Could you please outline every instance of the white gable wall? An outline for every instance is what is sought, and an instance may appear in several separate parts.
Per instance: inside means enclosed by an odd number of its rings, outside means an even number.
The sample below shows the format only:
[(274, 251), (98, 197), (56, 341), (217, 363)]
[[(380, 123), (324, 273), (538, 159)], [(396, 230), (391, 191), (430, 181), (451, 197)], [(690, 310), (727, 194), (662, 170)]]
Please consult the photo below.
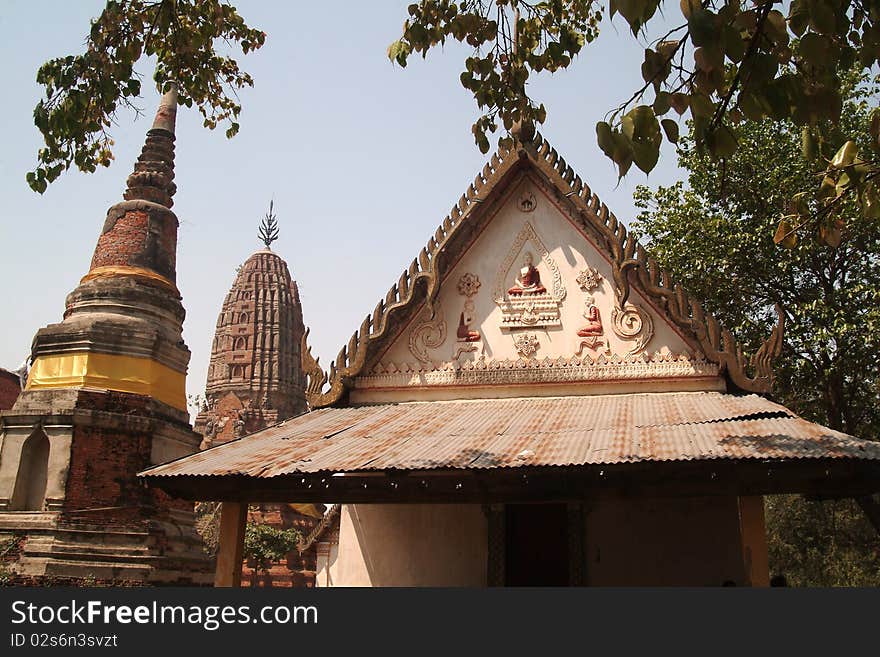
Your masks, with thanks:
[[(351, 400), (359, 402), (417, 399), (629, 392), (635, 389), (723, 390), (724, 384), (715, 365), (703, 362), (701, 355), (633, 288), (627, 305), (630, 312), (615, 328), (613, 320), (615, 303), (612, 270), (608, 260), (529, 175), (512, 186), (496, 214), (443, 280), (433, 319), (427, 306), (401, 332), (370, 370), (356, 380)], [(531, 252), (546, 294), (509, 295), (507, 290), (516, 284), (527, 251)], [(603, 328), (583, 337), (577, 333), (588, 326), (588, 295), (592, 297)], [(468, 325), (473, 341), (461, 341), (457, 335), (462, 312), (471, 320)], [(577, 276), (592, 269), (600, 276), (582, 285)], [(506, 326), (505, 321), (524, 311), (526, 315)], [(518, 307), (504, 312), (505, 302), (518, 302)], [(472, 285), (459, 285), (468, 273)]]

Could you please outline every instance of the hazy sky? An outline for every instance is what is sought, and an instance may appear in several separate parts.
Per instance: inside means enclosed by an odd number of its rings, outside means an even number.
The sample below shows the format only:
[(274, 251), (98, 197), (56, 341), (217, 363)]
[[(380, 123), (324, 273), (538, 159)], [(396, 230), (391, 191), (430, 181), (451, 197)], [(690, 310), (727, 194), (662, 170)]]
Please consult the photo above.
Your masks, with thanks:
[[(203, 391), (217, 313), (239, 265), (260, 246), (255, 232), (272, 196), (282, 232), (273, 247), (287, 261), (299, 287), (313, 350), (326, 366), (415, 256), (487, 160), (473, 144), (470, 126), (477, 114), (474, 100), (457, 80), (469, 50), (454, 42), (401, 70), (386, 59), (387, 45), (399, 36), (408, 1), (330, 2), (235, 2), (246, 22), (267, 32), (266, 46), (239, 61), (255, 78), (255, 87), (242, 92), (241, 132), (233, 140), (203, 128), (197, 110), (182, 108), (178, 115), (175, 206), (180, 223), (177, 279), (187, 313), (183, 334), (192, 354), (187, 388), (193, 394)], [(81, 52), (90, 19), (99, 15), (104, 0), (4, 0), (0, 14), (0, 60), (6, 62), (0, 118), (4, 137), (0, 156), (0, 287), (3, 301), (0, 367), (16, 369), (27, 355), (36, 329), (61, 320), (65, 297), (86, 273), (107, 208), (119, 201), (158, 102), (148, 63), (142, 63), (144, 117), (120, 114), (115, 132), (115, 164), (92, 175), (69, 171), (41, 196), (28, 189), (24, 174), (33, 167), (41, 139), (31, 114), (41, 92), (34, 80), (37, 67), (49, 58)], [(668, 184), (681, 176), (669, 147), (650, 178), (635, 170), (617, 187), (615, 170), (595, 144), (595, 123), (639, 86), (643, 46), (633, 41), (624, 22), (618, 16), (565, 72), (533, 78), (531, 92), (550, 109), (542, 133), (622, 221), (633, 217), (632, 191), (637, 184)]]

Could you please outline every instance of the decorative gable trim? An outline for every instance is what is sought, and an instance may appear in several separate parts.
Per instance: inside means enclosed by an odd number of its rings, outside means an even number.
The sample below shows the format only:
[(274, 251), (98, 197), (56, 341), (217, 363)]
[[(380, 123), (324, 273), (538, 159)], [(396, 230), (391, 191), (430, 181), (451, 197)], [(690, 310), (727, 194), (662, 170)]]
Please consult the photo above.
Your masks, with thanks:
[[(307, 398), (312, 408), (326, 407), (340, 402), (356, 376), (361, 375), (370, 353), (374, 355), (385, 340), (394, 337), (393, 327), (399, 319), (412, 313), (415, 305), (424, 299), (431, 315), (445, 268), (458, 254), (446, 248), (459, 233), (475, 223), (480, 207), (509, 172), (521, 161), (527, 161), (545, 176), (550, 184), (571, 204), (576, 221), (598, 238), (600, 247), (609, 258), (612, 267), (617, 308), (625, 314), (631, 286), (635, 285), (683, 334), (699, 344), (707, 360), (716, 363), (732, 384), (743, 391), (769, 393), (773, 383), (772, 360), (781, 352), (785, 315), (777, 306), (778, 324), (757, 352), (747, 360), (733, 335), (725, 329), (676, 283), (643, 248), (540, 133), (521, 130), (515, 137), (514, 149), (501, 149), (491, 158), (441, 224), (417, 257), (344, 346), (326, 374), (312, 355), (306, 339), (308, 332), (303, 337), (303, 368), (307, 378)], [(424, 294), (415, 292), (424, 284)], [(330, 389), (322, 389), (329, 381)]]

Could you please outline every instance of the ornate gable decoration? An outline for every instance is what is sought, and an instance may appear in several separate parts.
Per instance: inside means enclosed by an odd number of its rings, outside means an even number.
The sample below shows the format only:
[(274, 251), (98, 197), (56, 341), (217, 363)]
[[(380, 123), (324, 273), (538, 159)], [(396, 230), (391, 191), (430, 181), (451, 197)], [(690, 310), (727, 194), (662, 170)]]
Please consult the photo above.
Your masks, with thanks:
[[(516, 133), (513, 149), (500, 149), (489, 161), (421, 251), (340, 352), (326, 374), (311, 357), (304, 339), (303, 352), (309, 377), (308, 400), (312, 409), (337, 404), (355, 383), (354, 377), (370, 375), (363, 369), (395, 336), (400, 321), (413, 317), (423, 303), (427, 310), (424, 321), (433, 320), (440, 282), (464, 242), (458, 234), (470, 235), (483, 216), (481, 208), (506, 176), (520, 166), (533, 166), (558, 193), (570, 216), (600, 245), (611, 262), (614, 306), (609, 320), (616, 336), (633, 341), (628, 358), (648, 358), (648, 365), (670, 361), (647, 355), (645, 347), (653, 332), (650, 314), (628, 300), (632, 285), (699, 349), (697, 370), (724, 373), (735, 387), (743, 391), (768, 393), (773, 385), (772, 361), (781, 352), (784, 323), (781, 309), (777, 309), (780, 322), (756, 354), (748, 360), (730, 332), (726, 330), (660, 268), (600, 200), (539, 133)], [(493, 296), (504, 316), (504, 324), (521, 332), (534, 327), (551, 328), (566, 292), (557, 268), (530, 222), (518, 234), (493, 285)], [(590, 298), (586, 298), (583, 353), (590, 352), (589, 361), (595, 363), (606, 357), (590, 329)], [(412, 346), (423, 355), (448, 327), (426, 326), (423, 343)], [(460, 342), (468, 351), (467, 339), (479, 342), (479, 332), (470, 328), (465, 311), (459, 321)], [(577, 281), (586, 294), (603, 280), (589, 269)], [(520, 199), (520, 211), (531, 212), (535, 207), (535, 198)], [(515, 285), (505, 290), (505, 277), (519, 264)], [(527, 243), (535, 248), (529, 264), (523, 248)], [(675, 367), (692, 370), (696, 365), (675, 360)], [(522, 365), (532, 369), (538, 361), (533, 358)], [(516, 364), (502, 364), (502, 371)], [(552, 371), (562, 371), (543, 363)]]
[[(502, 311), (502, 329), (556, 326), (560, 324), (560, 305), (567, 293), (558, 267), (532, 225), (526, 221), (516, 238), (497, 272), (493, 288), (493, 298)], [(511, 270), (519, 262), (519, 266), (513, 287), (506, 288)], [(523, 248), (530, 244), (536, 250), (540, 262), (536, 263), (532, 251)], [(546, 275), (542, 279), (540, 271), (543, 267), (549, 274), (549, 281)], [(529, 207), (533, 208), (535, 203), (533, 196)], [(542, 280), (547, 280), (546, 288)]]

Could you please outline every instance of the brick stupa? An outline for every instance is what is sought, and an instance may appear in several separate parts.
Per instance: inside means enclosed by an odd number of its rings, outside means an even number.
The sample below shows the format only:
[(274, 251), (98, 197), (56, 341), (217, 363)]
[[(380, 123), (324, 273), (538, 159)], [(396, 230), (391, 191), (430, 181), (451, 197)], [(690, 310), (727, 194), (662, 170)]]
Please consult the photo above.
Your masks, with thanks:
[(137, 481), (137, 471), (197, 451), (201, 437), (190, 429), (186, 407), (185, 382), (190, 353), (181, 336), (185, 313), (175, 281), (178, 219), (172, 211), (177, 88), (173, 87), (165, 94), (133, 173), (128, 177), (124, 200), (109, 209), (87, 274), (67, 298), (63, 321), (40, 329), (33, 340), (30, 371), (25, 388), (12, 409), (0, 415), (0, 534), (21, 536), (20, 552), (11, 567), (15, 577), (23, 581), (202, 584), (212, 582), (212, 567), (193, 528), (193, 504), (174, 499)]

